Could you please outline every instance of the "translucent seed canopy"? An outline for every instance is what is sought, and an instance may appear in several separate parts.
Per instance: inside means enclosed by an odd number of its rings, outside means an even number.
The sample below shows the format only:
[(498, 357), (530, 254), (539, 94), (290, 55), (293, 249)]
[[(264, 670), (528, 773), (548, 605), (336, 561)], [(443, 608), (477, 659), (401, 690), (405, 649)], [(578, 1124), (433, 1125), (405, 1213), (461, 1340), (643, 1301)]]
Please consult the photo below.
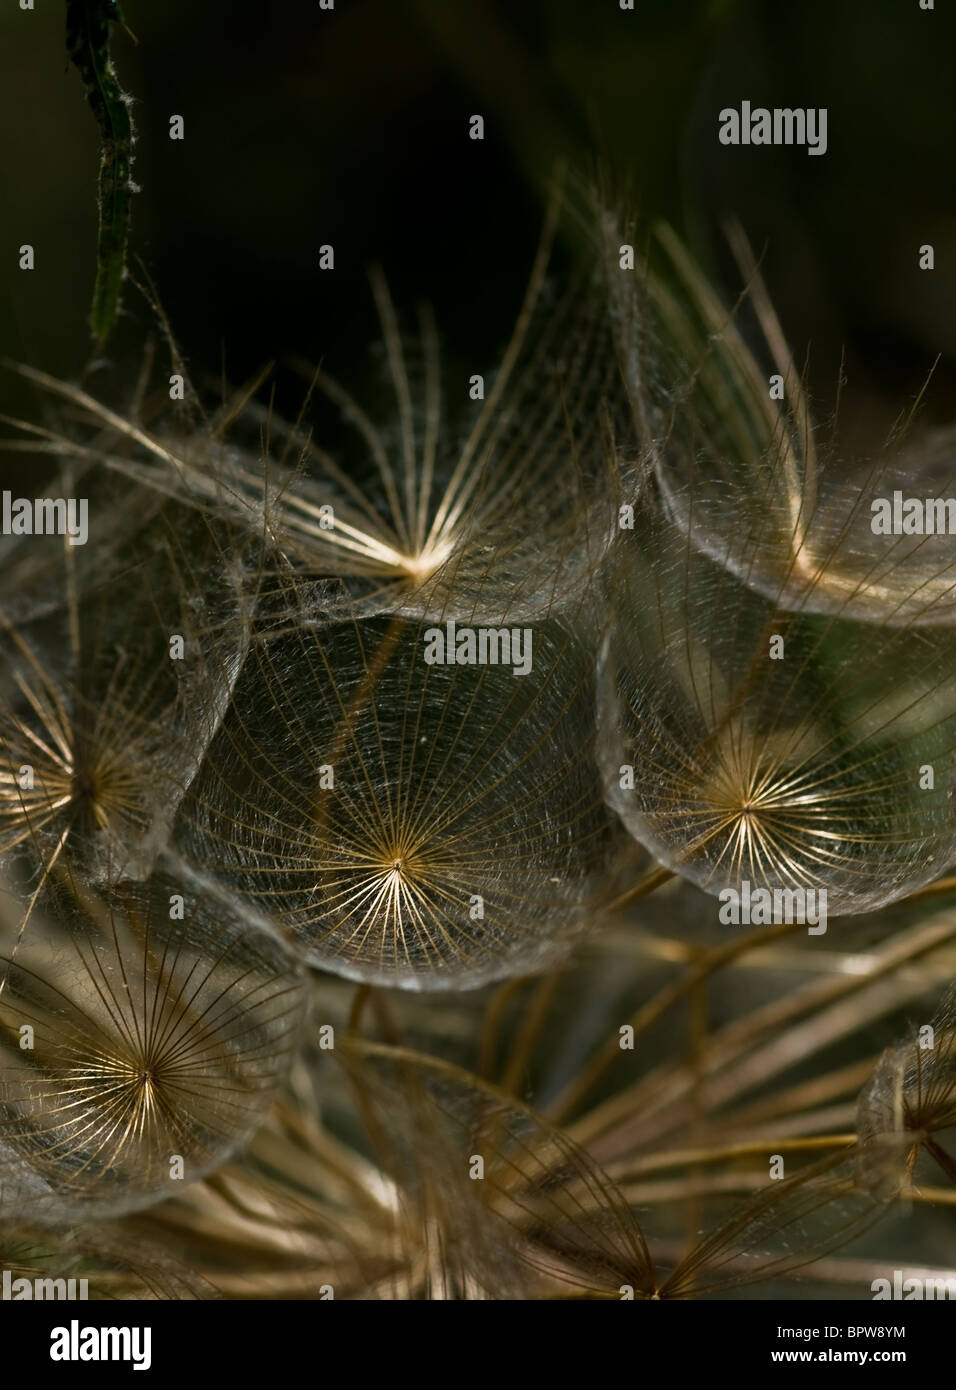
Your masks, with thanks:
[(649, 501), (634, 531), (623, 534), (608, 592), (612, 621), (602, 652), (600, 679), (600, 757), (609, 800), (632, 833), (665, 864), (716, 896), (727, 889), (827, 890), (830, 915), (874, 909), (924, 886), (953, 861), (956, 851), (954, 748), (956, 744), (956, 652), (948, 629), (908, 630), (811, 614), (782, 612), (702, 552)]
[(220, 1292), (185, 1260), (182, 1249), (165, 1249), (143, 1228), (130, 1229), (123, 1221), (93, 1220), (77, 1225), (38, 1228), (27, 1220), (19, 1230), (15, 1218), (11, 1224), (0, 1226), (0, 1267), (10, 1270), (12, 1278), (62, 1280), (75, 1279), (78, 1293), (84, 1289), (79, 1281), (86, 1280), (86, 1296), (91, 1300), (219, 1299)]
[(878, 1191), (898, 1189), (904, 1178), (910, 1176), (923, 1147), (951, 1181), (956, 1180), (956, 1159), (937, 1137), (956, 1126), (956, 986), (949, 987), (931, 1021), (913, 1030), (911, 1037), (885, 1050), (858, 1099), (857, 1128), (861, 1144), (857, 1167), (860, 1185)]
[[(217, 726), (244, 658), (247, 632), (241, 563), (192, 511), (172, 505), (151, 516), (147, 534), (136, 533), (98, 576), (62, 555), (59, 571), (49, 571), (49, 608), (14, 622), (0, 605), (3, 659), (0, 663), (0, 855), (32, 856), (40, 868), (62, 857), (79, 864), (90, 878), (102, 879), (107, 873), (144, 877), (163, 846), (174, 809), (194, 773)], [(97, 519), (97, 532), (108, 524), (108, 514)]]
[[(112, 470), (238, 528), (265, 545), (264, 576), (291, 566), (301, 577), (335, 582), (328, 595), (338, 617), (396, 613), (415, 618), (476, 615), (479, 598), (487, 621), (548, 618), (580, 600), (613, 536), (618, 484), (613, 461), (616, 445), (628, 432), (630, 413), (620, 377), (616, 339), (604, 309), (603, 267), (596, 261), (579, 270), (552, 267), (560, 205), (557, 199), (549, 210), (525, 294), (501, 351), (469, 364), (446, 361), (430, 311), (420, 311), (417, 333), (404, 332), (381, 273), (371, 276), (383, 341), (375, 364), (351, 371), (362, 383), (349, 390), (326, 371), (301, 366), (310, 392), (297, 422), (286, 422), (254, 400), (258, 382), (229, 401), (215, 420), (181, 426), (181, 415), (149, 425), (108, 408), (86, 392), (24, 367), (21, 372), (43, 388), (64, 398), (94, 433), (89, 443), (73, 446), (80, 458), (92, 452)], [(97, 438), (106, 430), (108, 450)]]
[[(528, 620), (549, 616), (580, 600), (613, 534), (616, 487), (608, 442), (624, 425), (615, 344), (604, 317), (594, 277), (578, 278), (555, 294), (544, 284), (544, 260), (539, 257), (510, 339), (498, 363), (471, 378), (471, 396), (463, 376), (443, 368), (438, 338), (429, 314), (421, 315), (418, 340), (404, 338), (383, 279), (372, 278), (384, 338), (385, 392), (379, 404), (366, 407), (326, 374), (315, 375), (315, 391), (335, 406), (354, 437), (354, 449), (343, 444), (340, 457), (314, 443), (308, 452), (309, 474), (283, 491), (272, 511), (283, 554), (315, 577), (339, 577), (344, 583), (340, 613), (396, 612), (413, 617), (463, 617), (481, 612), (492, 623), (505, 614)], [(322, 504), (334, 508), (334, 525), (320, 520)]]
[(51, 874), (30, 935), (18, 944), (8, 929), (0, 998), (0, 1194), (5, 1215), (45, 1223), (118, 1215), (163, 1199), (216, 1167), (257, 1128), (286, 1074), (304, 1011), (302, 970), (276, 936), (224, 901), (163, 870), (146, 883), (120, 882), (105, 896), (80, 887), (67, 874)]
[(794, 361), (769, 298), (740, 233), (731, 227), (731, 241), (746, 272), (746, 286), (736, 306), (723, 304), (671, 230), (660, 225), (656, 239), (665, 252), (665, 266), (643, 266), (613, 292), (628, 387), (639, 415), (649, 422), (655, 474), (669, 514), (697, 546), (786, 611), (815, 612), (897, 626), (956, 625), (956, 430), (916, 428), (911, 415), (900, 417), (882, 447), (870, 457), (845, 457), (836, 419), (824, 428), (814, 419), (803, 374)]
[[(523, 1104), (474, 1075), (429, 1056), (350, 1040), (334, 1058), (346, 1071), (381, 1167), (398, 1190), (394, 1245), (404, 1253), (404, 1287), (392, 1296), (405, 1297), (420, 1283), (423, 1252), (430, 1298), (620, 1298), (624, 1283), (653, 1292), (653, 1271), (641, 1228), (619, 1189), (582, 1148)], [(481, 1163), (480, 1180), (474, 1179), (476, 1159)]]
[[(309, 963), (355, 979), (422, 989), (475, 986), (491, 979), (540, 968), (564, 949), (588, 921), (583, 909), (614, 840), (593, 755), (593, 654), (561, 623), (509, 628), (474, 664), (428, 662), (440, 640), (454, 657), (462, 632), (398, 619), (371, 619), (322, 627), (260, 631), (225, 722), (183, 807), (175, 833), (182, 852), (290, 928)], [(499, 640), (511, 642), (511, 664), (501, 664)]]
[(787, 1276), (849, 1243), (885, 1215), (888, 1198), (862, 1189), (854, 1181), (856, 1146), (838, 1150), (778, 1181), (771, 1180), (712, 1220), (682, 1258), (656, 1264), (624, 1188), (574, 1139), (504, 1092), (449, 1064), (400, 1049), (349, 1041), (335, 1057), (352, 1079), (359, 1109), (383, 1168), (398, 1188), (395, 1248), (403, 1247), (420, 1284), (423, 1263), (438, 1297), (621, 1299), (627, 1288), (636, 1301), (726, 1296), (732, 1289)]
[(956, 620), (956, 473), (952, 469), (954, 431), (942, 431), (925, 436), (886, 460), (817, 464), (813, 478), (795, 471), (778, 441), (767, 445), (767, 453), (741, 467), (737, 457), (700, 463), (700, 442), (689, 440), (678, 450), (673, 435), (656, 471), (671, 515), (697, 546), (783, 610), (825, 614), (889, 626), (954, 626)]

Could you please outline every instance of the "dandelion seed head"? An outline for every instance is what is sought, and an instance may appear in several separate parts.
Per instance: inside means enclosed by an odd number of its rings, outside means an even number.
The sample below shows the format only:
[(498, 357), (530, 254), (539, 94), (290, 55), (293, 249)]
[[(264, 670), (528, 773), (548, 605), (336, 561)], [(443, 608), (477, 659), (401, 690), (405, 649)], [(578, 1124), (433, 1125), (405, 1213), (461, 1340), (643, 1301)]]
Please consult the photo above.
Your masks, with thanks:
[[(183, 918), (170, 913), (171, 895), (185, 885), (164, 871), (145, 884), (118, 883), (105, 895), (77, 888), (69, 875), (53, 871), (37, 907), (33, 932), (13, 961), (7, 956), (0, 1002), (0, 1179), (6, 1208), (46, 1224), (83, 1216), (110, 1216), (155, 1202), (174, 1190), (171, 1162), (178, 1155), (191, 1182), (216, 1165), (256, 1127), (284, 1074), (303, 1014), (304, 993), (297, 965), (276, 939), (259, 931), (219, 897), (199, 904), (186, 889)], [(18, 1046), (24, 1024), (29, 1026), (33, 1045), (26, 1052)]]
[(419, 989), (468, 987), (561, 954), (586, 924), (585, 902), (596, 887), (595, 870), (613, 838), (590, 749), (592, 678), (586, 647), (562, 624), (535, 628), (532, 669), (518, 677), (509, 665), (430, 665), (424, 660), (426, 626), (412, 621), (369, 619), (318, 629), (265, 631), (237, 687), (235, 706), (185, 802), (175, 832), (180, 850), (289, 927), (311, 963), (353, 978)]
[[(952, 680), (956, 651), (945, 628), (914, 634), (833, 617), (783, 613), (693, 546), (648, 498), (637, 531), (620, 546), (620, 568), (609, 590), (614, 619), (601, 659), (599, 751), (610, 801), (638, 840), (669, 866), (715, 895), (744, 881), (768, 889), (827, 889), (831, 915), (869, 910), (911, 892), (945, 869), (956, 853), (956, 689)], [(633, 766), (633, 789), (619, 785), (620, 766)], [(933, 785), (920, 786), (920, 770), (934, 768)]]

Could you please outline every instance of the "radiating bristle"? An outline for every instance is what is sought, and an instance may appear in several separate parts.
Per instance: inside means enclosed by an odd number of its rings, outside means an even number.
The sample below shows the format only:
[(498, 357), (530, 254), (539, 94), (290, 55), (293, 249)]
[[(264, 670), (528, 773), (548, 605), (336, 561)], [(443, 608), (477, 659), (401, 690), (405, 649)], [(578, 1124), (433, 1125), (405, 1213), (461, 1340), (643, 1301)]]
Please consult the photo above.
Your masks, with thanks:
[(303, 990), (300, 972), (280, 943), (221, 900), (209, 900), (165, 870), (144, 884), (117, 882), (106, 896), (78, 886), (70, 874), (55, 870), (36, 909), (33, 933), (15, 960), (5, 959), (0, 1006), (4, 1043), (0, 1080), (0, 1183), (8, 1209), (45, 1224), (94, 1215), (114, 1215), (169, 1196), (176, 1181), (194, 1180), (216, 1165), (258, 1125), (280, 1082), (302, 1017)]

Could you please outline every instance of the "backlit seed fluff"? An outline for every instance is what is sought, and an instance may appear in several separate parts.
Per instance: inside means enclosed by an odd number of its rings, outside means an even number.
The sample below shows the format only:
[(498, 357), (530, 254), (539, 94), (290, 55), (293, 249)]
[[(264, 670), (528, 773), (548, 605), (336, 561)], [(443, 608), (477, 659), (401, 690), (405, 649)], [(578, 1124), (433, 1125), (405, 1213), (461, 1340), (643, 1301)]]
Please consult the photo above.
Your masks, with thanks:
[(278, 939), (221, 898), (163, 871), (146, 883), (118, 882), (105, 895), (81, 888), (67, 875), (53, 874), (24, 941), (13, 946), (9, 929), (0, 982), (0, 1207), (5, 1217), (55, 1224), (87, 1217), (114, 1216), (163, 1200), (216, 1167), (257, 1128), (284, 1078), (303, 1016), (304, 991), (300, 968)]
[(956, 646), (948, 629), (909, 630), (804, 613), (783, 613), (707, 556), (649, 501), (634, 532), (623, 535), (607, 592), (611, 618), (600, 669), (600, 755), (608, 798), (634, 836), (668, 866), (714, 895), (749, 882), (753, 888), (826, 890), (831, 915), (872, 910), (912, 892), (946, 869), (956, 856)]
[(590, 921), (585, 906), (613, 843), (593, 754), (593, 657), (566, 627), (553, 622), (528, 628), (528, 670), (519, 675), (512, 665), (427, 663), (428, 626), (404, 620), (369, 619), (322, 629), (301, 628), (261, 634), (237, 687), (233, 707), (183, 805), (175, 833), (182, 852), (290, 929), (309, 963), (363, 981), (421, 989), (462, 988), (541, 967), (564, 952)]

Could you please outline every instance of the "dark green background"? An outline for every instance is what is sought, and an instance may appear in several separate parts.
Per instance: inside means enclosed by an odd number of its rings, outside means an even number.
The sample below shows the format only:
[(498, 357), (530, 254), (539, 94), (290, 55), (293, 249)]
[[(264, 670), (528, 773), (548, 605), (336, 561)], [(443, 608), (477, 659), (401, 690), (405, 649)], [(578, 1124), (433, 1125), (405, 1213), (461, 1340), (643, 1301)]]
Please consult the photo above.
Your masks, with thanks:
[[(875, 429), (908, 402), (938, 352), (945, 355), (928, 409), (938, 419), (951, 414), (956, 348), (956, 109), (950, 85), (956, 30), (948, 0), (926, 14), (915, 0), (751, 0), (637, 0), (635, 13), (621, 12), (617, 0), (338, 0), (330, 13), (313, 0), (225, 3), (197, 0), (126, 0), (125, 15), (139, 46), (118, 29), (112, 46), (121, 81), (134, 97), (137, 134), (132, 248), (152, 277), (181, 347), (193, 368), (244, 379), (266, 361), (299, 352), (349, 379), (376, 327), (365, 275), (369, 261), (382, 262), (400, 307), (431, 299), (450, 349), (468, 356), (490, 352), (505, 338), (535, 245), (547, 176), (556, 156), (583, 170), (596, 152), (619, 182), (629, 182), (645, 215), (671, 219), (730, 296), (740, 283), (720, 239), (720, 219), (734, 211), (765, 258), (769, 282), (798, 359), (809, 349), (818, 399), (830, 390), (845, 346), (851, 386), (847, 409)], [(97, 132), (77, 74), (66, 62), (63, 3), (39, 0), (30, 13), (5, 0), (0, 18), (2, 167), (0, 226), (0, 350), (48, 370), (77, 376), (91, 353), (85, 322), (94, 274)], [(774, 106), (827, 106), (829, 150), (822, 158), (798, 149), (726, 149), (717, 142), (717, 111), (744, 98)], [(128, 292), (128, 316), (106, 354), (131, 376), (149, 312)], [(35, 414), (40, 407), (7, 379), (0, 383), (1, 402)], [(28, 240), (37, 248), (37, 271), (17, 270), (17, 247)], [(317, 271), (318, 246), (335, 243), (335, 273)], [(937, 270), (919, 272), (916, 248), (935, 244)], [(468, 116), (486, 117), (484, 144), (467, 139)], [(172, 113), (186, 117), (185, 142), (168, 140)]]

